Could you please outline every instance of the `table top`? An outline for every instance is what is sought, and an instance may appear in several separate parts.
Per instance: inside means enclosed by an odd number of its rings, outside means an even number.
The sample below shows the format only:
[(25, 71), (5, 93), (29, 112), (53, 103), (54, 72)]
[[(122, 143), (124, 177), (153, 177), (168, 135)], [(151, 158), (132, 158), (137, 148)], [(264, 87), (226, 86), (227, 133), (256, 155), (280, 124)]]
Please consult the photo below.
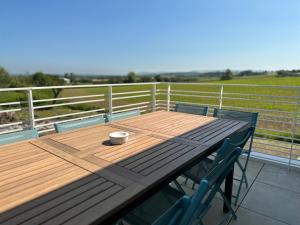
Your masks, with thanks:
[[(133, 204), (148, 196), (153, 190), (170, 181), (191, 164), (211, 153), (225, 138), (246, 127), (247, 123), (243, 122), (174, 112), (158, 111), (127, 119), (105, 124), (88, 127), (60, 134), (55, 134), (32, 140), (6, 145), (0, 147), (0, 207), (0, 224), (82, 224), (101, 223), (117, 216)], [(111, 145), (107, 138), (109, 133), (120, 130), (130, 132), (129, 141), (122, 145)]]

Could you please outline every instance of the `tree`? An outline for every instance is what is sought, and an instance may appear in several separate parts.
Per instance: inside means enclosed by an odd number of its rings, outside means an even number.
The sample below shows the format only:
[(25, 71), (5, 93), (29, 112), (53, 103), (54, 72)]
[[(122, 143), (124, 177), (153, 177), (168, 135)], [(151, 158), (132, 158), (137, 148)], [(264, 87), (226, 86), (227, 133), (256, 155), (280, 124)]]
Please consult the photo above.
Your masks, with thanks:
[(135, 72), (129, 72), (127, 76), (127, 82), (129, 83), (133, 83), (137, 82), (137, 76)]
[(232, 71), (229, 69), (228, 68), (222, 76), (221, 75), (221, 80), (228, 80), (232, 79), (232, 75), (233, 75)]
[(161, 82), (163, 79), (161, 75), (159, 74), (155, 76), (155, 79), (157, 82)]
[[(64, 81), (58, 78), (60, 77), (52, 75), (47, 75), (42, 72), (37, 72), (32, 75), (32, 81), (35, 86), (60, 86), (64, 84)], [(53, 96), (53, 98), (57, 98), (62, 90), (61, 88), (54, 88), (52, 89), (51, 89)], [(54, 99), (53, 104), (55, 104), (56, 100), (55, 101)]]
[(0, 87), (6, 88), (4, 87), (9, 87), (9, 86), (11, 79), (8, 72), (5, 70), (6, 69), (0, 66)]

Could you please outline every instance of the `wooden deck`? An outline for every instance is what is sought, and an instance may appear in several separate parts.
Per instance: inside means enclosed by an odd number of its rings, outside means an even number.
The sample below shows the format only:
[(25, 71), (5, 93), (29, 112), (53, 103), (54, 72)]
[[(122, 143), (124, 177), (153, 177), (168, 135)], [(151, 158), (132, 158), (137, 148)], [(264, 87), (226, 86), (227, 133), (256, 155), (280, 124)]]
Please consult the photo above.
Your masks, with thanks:
[[(196, 161), (209, 154), (227, 137), (238, 131), (247, 125), (247, 123), (181, 113), (160, 111), (124, 120), (77, 130), (70, 132), (48, 136), (34, 140), (0, 146), (0, 224), (83, 224), (100, 223), (121, 216), (120, 212), (128, 210), (130, 206), (144, 198), (163, 184), (173, 179), (183, 170)], [(120, 130), (130, 132), (129, 142), (123, 145), (113, 146), (108, 142), (108, 133)]]

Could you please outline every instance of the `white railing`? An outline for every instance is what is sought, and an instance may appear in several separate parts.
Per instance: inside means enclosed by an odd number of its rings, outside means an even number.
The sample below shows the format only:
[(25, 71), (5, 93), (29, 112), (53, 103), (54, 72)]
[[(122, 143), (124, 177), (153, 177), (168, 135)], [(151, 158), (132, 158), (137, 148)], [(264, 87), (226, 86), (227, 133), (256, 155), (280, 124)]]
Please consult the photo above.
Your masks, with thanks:
[[(53, 124), (101, 115), (105, 113), (111, 114), (135, 109), (139, 109), (143, 113), (159, 110), (173, 110), (176, 102), (196, 103), (209, 106), (209, 112), (211, 116), (213, 108), (219, 108), (259, 112), (259, 119), (254, 142), (254, 151), (253, 156), (262, 157), (292, 165), (299, 165), (300, 159), (300, 117), (299, 113), (300, 95), (300, 86), (249, 85), (202, 83), (169, 83), (153, 82), (151, 83), (117, 84), (61, 86), (45, 87), (13, 88), (0, 89), (0, 95), (5, 94), (13, 101), (7, 102), (0, 102), (0, 120), (2, 116), (0, 127), (0, 134), (21, 130), (28, 127), (35, 128), (42, 134), (54, 131)], [(51, 94), (53, 89), (62, 89), (60, 96), (55, 98)], [(17, 97), (11, 99), (10, 94)]]

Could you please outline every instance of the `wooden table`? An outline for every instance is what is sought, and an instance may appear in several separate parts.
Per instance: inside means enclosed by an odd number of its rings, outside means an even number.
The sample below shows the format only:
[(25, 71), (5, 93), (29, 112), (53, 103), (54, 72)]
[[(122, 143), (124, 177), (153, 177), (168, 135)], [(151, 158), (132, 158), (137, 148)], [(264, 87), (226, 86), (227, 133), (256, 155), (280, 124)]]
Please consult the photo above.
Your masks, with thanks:
[[(51, 135), (29, 141), (6, 145), (0, 147), (0, 224), (101, 224), (106, 224), (118, 218), (180, 174), (185, 169), (213, 152), (218, 145), (227, 137), (245, 127), (247, 123), (173, 112), (159, 111), (112, 123), (94, 126), (60, 134)], [(112, 146), (107, 139), (109, 133), (118, 130), (130, 132), (129, 142), (123, 145)]]

